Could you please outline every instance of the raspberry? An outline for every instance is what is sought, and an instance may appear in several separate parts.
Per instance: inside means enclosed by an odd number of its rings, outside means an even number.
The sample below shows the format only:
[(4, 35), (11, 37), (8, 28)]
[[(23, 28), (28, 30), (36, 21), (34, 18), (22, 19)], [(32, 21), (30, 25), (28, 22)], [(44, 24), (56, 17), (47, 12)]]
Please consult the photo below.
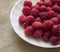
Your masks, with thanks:
[(60, 23), (60, 15), (57, 16), (57, 17)]
[(53, 11), (49, 11), (48, 14), (48, 16), (49, 18), (56, 17), (57, 14)]
[(40, 15), (41, 20), (43, 21), (47, 19), (48, 19), (48, 13), (46, 12), (41, 12)]
[(32, 27), (33, 25), (33, 28), (37, 29), (42, 28), (42, 23), (40, 22), (33, 22)]
[(22, 9), (22, 13), (26, 16), (30, 15), (31, 8), (27, 6), (26, 6)]
[(59, 22), (57, 18), (55, 17), (53, 18), (51, 18), (51, 19), (54, 24), (58, 24)]
[(45, 0), (44, 4), (46, 5), (44, 6), (51, 7), (52, 6), (52, 2), (49, 0)]
[(37, 22), (41, 22), (41, 21), (40, 17), (38, 17), (35, 19), (35, 23), (37, 20)]
[(45, 2), (45, 0), (42, 0), (40, 1)]
[(54, 36), (53, 35), (50, 39), (50, 43), (53, 45), (58, 45), (59, 43), (59, 38)]
[(34, 30), (32, 26), (29, 26), (25, 28), (25, 35), (27, 36), (31, 36), (33, 34)]
[(54, 5), (57, 1), (58, 0), (50, 0)]
[(51, 30), (53, 26), (53, 22), (51, 20), (47, 20), (45, 21), (44, 21), (43, 25), (43, 29), (44, 31)]
[(40, 7), (37, 3), (36, 5), (34, 5), (30, 8), (35, 8), (39, 10), (39, 6)]
[(27, 16), (25, 22), (30, 23), (28, 24), (32, 24), (34, 21), (34, 17), (32, 16)]
[(58, 36), (60, 36), (60, 24), (58, 24), (58, 31), (57, 29), (58, 33)]
[(32, 16), (28, 16), (25, 18), (25, 22), (23, 26), (25, 27), (23, 28), (25, 28), (30, 25), (34, 22), (34, 17)]
[(39, 5), (40, 6), (44, 5), (43, 1), (40, 1), (36, 3)]
[(43, 5), (43, 7), (42, 5), (39, 9), (40, 12), (47, 12), (47, 7)]
[(23, 25), (25, 21), (25, 17), (26, 16), (22, 15), (20, 16), (19, 17), (19, 24)]
[(47, 40), (48, 42), (51, 36), (51, 33), (48, 31), (44, 33), (42, 39), (47, 42)]
[(47, 10), (48, 12), (52, 10), (52, 8), (51, 7), (47, 7)]
[(47, 10), (48, 12), (52, 10), (52, 8), (51, 7), (47, 7)]
[(25, 23), (23, 25), (24, 29), (30, 25), (29, 23), (25, 21)]
[(60, 37), (58, 37), (59, 39), (59, 43), (60, 41)]
[(52, 10), (58, 13), (60, 13), (60, 7), (58, 6), (54, 6), (53, 5)]
[(39, 15), (39, 11), (36, 9), (34, 8), (32, 9), (30, 14), (35, 17), (38, 17)]
[(52, 34), (55, 36), (60, 36), (60, 24), (58, 25), (54, 25), (52, 29)]
[(41, 38), (42, 34), (42, 30), (36, 30), (33, 35), (34, 38)]
[(60, 0), (57, 0), (57, 3), (60, 7)]
[(52, 35), (56, 36), (57, 35), (57, 31), (56, 33), (58, 25), (53, 25), (52, 31)]
[(31, 7), (32, 6), (32, 2), (30, 1), (24, 1), (24, 6), (27, 6)]

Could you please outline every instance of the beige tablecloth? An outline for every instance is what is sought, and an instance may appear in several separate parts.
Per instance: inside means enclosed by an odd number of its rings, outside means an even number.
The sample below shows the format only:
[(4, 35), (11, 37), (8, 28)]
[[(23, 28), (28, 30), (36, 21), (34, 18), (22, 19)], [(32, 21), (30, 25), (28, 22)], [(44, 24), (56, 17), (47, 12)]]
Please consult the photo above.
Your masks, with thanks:
[(11, 26), (9, 17), (10, 13), (10, 11), (15, 2), (17, 2), (17, 0), (0, 0), (0, 52), (60, 52), (60, 48), (52, 49), (46, 49), (37, 47), (29, 44), (22, 40), (14, 31)]

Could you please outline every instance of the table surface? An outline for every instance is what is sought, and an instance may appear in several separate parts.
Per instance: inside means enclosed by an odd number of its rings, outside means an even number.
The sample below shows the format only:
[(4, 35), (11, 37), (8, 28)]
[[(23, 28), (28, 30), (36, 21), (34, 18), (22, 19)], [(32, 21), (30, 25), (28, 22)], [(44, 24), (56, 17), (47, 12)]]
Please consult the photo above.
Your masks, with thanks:
[(22, 40), (14, 31), (12, 28), (12, 26), (11, 26), (9, 17), (11, 9), (13, 6), (16, 1), (17, 3), (17, 0), (0, 0), (0, 52), (60, 52), (60, 48), (52, 49), (42, 48), (31, 45)]

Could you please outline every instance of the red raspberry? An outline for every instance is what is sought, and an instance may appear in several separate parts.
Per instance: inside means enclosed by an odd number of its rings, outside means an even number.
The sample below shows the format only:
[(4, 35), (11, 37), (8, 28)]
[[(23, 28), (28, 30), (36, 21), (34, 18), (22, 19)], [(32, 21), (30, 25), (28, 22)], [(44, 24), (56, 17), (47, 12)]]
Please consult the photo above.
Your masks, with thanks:
[(25, 22), (30, 23), (28, 24), (32, 24), (34, 21), (34, 17), (32, 16), (27, 16)]
[(47, 10), (48, 12), (52, 10), (52, 8), (51, 7), (47, 7)]
[(58, 25), (53, 25), (52, 31), (52, 35), (56, 36), (57, 34), (57, 29)]
[(51, 19), (54, 24), (58, 24), (59, 23), (58, 18), (54, 17), (55, 18), (51, 18)]
[(24, 6), (27, 6), (31, 7), (32, 6), (32, 2), (30, 1), (24, 1)]
[(40, 6), (44, 5), (43, 1), (40, 1), (36, 3), (39, 5)]
[(59, 43), (59, 38), (54, 36), (53, 35), (50, 39), (50, 43), (54, 45), (58, 45), (60, 42)]
[(35, 8), (39, 10), (39, 6), (40, 7), (37, 3), (36, 5), (34, 5), (30, 8)]
[(57, 1), (58, 0), (50, 0), (54, 5)]
[(34, 30), (32, 26), (29, 26), (25, 28), (25, 35), (27, 36), (31, 36), (33, 34)]
[(45, 2), (45, 0), (42, 0), (40, 1)]
[(22, 9), (22, 13), (26, 16), (30, 15), (31, 9), (30, 7), (26, 6)]
[(23, 25), (24, 29), (30, 25), (29, 23), (25, 22)]
[(57, 16), (57, 17), (60, 23), (60, 15)]
[(30, 25), (34, 22), (34, 17), (32, 16), (27, 16), (25, 20), (24, 27), (25, 28)]
[(32, 9), (30, 14), (35, 17), (38, 17), (39, 15), (39, 11), (36, 9), (34, 8)]
[(41, 12), (47, 12), (47, 7), (43, 5), (39, 8), (40, 13)]
[(43, 21), (47, 19), (48, 19), (48, 13), (46, 12), (41, 12), (40, 15), (41, 20)]
[(50, 18), (58, 16), (57, 15), (54, 11), (49, 11), (48, 14), (49, 19)]
[(47, 40), (48, 42), (51, 36), (51, 33), (48, 31), (46, 32), (45, 32), (42, 38), (43, 40), (47, 42)]
[(35, 22), (32, 24), (33, 28), (37, 29), (42, 28), (42, 23), (40, 22)]
[(25, 21), (25, 17), (26, 16), (22, 15), (20, 16), (19, 17), (19, 24), (23, 25)]
[(52, 29), (52, 34), (56, 36), (60, 36), (60, 24), (58, 25), (54, 25)]
[(60, 13), (60, 7), (58, 6), (54, 6), (53, 5), (52, 10), (58, 13)]
[(38, 16), (35, 20), (36, 23), (36, 21), (41, 22), (40, 16), (39, 18)]
[(51, 20), (47, 20), (45, 21), (44, 21), (43, 25), (43, 29), (44, 31), (51, 30), (53, 26), (53, 22)]
[(34, 38), (41, 38), (42, 34), (42, 30), (36, 30), (33, 35)]
[(44, 6), (51, 7), (52, 6), (52, 2), (49, 0), (45, 0), (44, 4), (46, 5)]
[(57, 0), (57, 3), (60, 7), (60, 0)]
[(60, 37), (58, 37), (59, 39), (60, 42)]

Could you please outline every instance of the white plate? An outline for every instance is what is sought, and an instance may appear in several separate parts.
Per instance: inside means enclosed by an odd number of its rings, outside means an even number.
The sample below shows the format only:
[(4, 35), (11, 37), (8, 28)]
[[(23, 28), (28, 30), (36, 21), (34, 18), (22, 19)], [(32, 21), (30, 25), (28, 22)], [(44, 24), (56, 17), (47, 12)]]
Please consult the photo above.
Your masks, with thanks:
[[(18, 19), (21, 14), (22, 14), (22, 10), (24, 1), (22, 0), (17, 2), (16, 2), (11, 11), (10, 15), (10, 19), (12, 26), (14, 30), (19, 36), (20, 37), (27, 42), (31, 44), (39, 47), (50, 48), (55, 48), (60, 47), (60, 45), (58, 45), (54, 46), (49, 43), (46, 43), (40, 40), (36, 40), (36, 39), (30, 37), (30, 38), (25, 36), (24, 31), (24, 30), (19, 24)], [(38, 1), (36, 0), (30, 0), (34, 3)]]

